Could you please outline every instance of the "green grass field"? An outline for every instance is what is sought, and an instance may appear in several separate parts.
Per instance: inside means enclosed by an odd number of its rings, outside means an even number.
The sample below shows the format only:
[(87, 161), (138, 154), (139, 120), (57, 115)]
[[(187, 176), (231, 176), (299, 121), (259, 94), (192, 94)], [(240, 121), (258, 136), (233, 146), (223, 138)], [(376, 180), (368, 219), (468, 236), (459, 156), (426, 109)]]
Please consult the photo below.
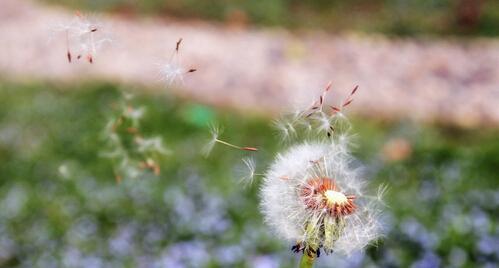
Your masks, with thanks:
[[(268, 118), (212, 108), (165, 94), (137, 96), (132, 102), (147, 109), (140, 128), (146, 136), (160, 135), (172, 154), (160, 157), (161, 175), (145, 173), (137, 179), (126, 178), (118, 185), (113, 172), (113, 163), (100, 155), (106, 146), (102, 132), (117, 103), (121, 101), (121, 88), (115, 85), (97, 82), (74, 86), (70, 84), (35, 83), (21, 84), (1, 82), (0, 90), (0, 267), (62, 267), (271, 267), (275, 265), (292, 268), (298, 256), (293, 256), (287, 244), (275, 239), (262, 221), (258, 208), (258, 178), (252, 186), (245, 187), (240, 183), (237, 170), (242, 166), (241, 158), (251, 154), (217, 146), (207, 159), (199, 153), (209, 136), (208, 123), (216, 123), (225, 127), (224, 138), (238, 144), (253, 145), (262, 149), (253, 154), (257, 162), (258, 172), (262, 172), (282, 145)], [(334, 256), (320, 258), (318, 266), (324, 267), (334, 263), (340, 266), (353, 267), (375, 264), (386, 267), (429, 267), (433, 264), (458, 267), (494, 266), (499, 260), (499, 183), (497, 172), (499, 165), (499, 142), (497, 130), (463, 130), (440, 126), (423, 126), (408, 122), (388, 123), (355, 117), (352, 121), (356, 133), (354, 154), (366, 167), (366, 175), (373, 186), (386, 182), (390, 188), (386, 198), (387, 207), (384, 218), (387, 235), (374, 247), (347, 260)], [(382, 147), (389, 139), (402, 138), (412, 144), (412, 152), (407, 159), (393, 162), (383, 161)]]

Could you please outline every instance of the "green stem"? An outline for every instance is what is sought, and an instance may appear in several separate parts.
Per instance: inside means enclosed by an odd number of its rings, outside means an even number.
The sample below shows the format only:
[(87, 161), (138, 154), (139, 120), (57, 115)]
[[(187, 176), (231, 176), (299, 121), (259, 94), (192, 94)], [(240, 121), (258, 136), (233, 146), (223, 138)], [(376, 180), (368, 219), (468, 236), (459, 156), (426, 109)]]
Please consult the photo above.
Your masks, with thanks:
[(308, 254), (304, 253), (301, 258), (299, 266), (299, 268), (312, 268), (314, 264), (315, 260), (315, 256), (311, 257)]

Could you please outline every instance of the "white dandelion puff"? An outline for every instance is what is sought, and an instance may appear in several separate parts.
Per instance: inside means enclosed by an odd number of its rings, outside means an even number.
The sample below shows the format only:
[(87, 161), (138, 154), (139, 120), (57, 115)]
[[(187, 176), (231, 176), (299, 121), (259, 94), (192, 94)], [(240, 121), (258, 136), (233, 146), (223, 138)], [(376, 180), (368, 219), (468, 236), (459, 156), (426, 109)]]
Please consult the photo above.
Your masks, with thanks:
[(361, 179), (358, 171), (352, 167), (352, 158), (340, 143), (330, 142), (323, 142), (305, 143), (293, 146), (284, 153), (279, 155), (266, 173), (260, 192), (262, 212), (266, 221), (280, 237), (294, 243), (292, 250), (314, 257), (320, 254), (321, 249), (328, 253), (335, 251), (347, 255), (357, 250), (361, 250), (381, 235), (381, 227), (379, 216), (381, 203), (378, 198), (368, 198), (365, 192), (365, 182)]

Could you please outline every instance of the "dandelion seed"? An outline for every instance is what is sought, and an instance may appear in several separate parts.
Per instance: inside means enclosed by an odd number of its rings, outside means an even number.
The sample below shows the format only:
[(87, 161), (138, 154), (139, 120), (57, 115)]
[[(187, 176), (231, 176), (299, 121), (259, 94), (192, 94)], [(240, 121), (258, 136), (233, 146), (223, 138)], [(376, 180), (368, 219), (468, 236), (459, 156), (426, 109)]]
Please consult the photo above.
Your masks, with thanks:
[(203, 153), (206, 157), (210, 154), (216, 143), (222, 144), (229, 147), (240, 150), (247, 151), (258, 151), (258, 148), (254, 147), (244, 146), (239, 146), (219, 139), (219, 135), (220, 135), (222, 130), (216, 126), (212, 126), (211, 129), (211, 138), (207, 144), (206, 144), (202, 150)]
[(298, 121), (298, 118), (293, 117), (295, 118), (289, 119), (291, 120), (283, 119), (275, 120), (273, 124), (274, 126), (279, 132), (280, 137), (282, 141), (286, 141), (297, 136), (297, 130), (295, 125)]
[(252, 184), (255, 177), (256, 176), (261, 175), (256, 173), (255, 174), (256, 168), (256, 164), (254, 159), (252, 158), (244, 158), (242, 160), (246, 168), (245, 173), (243, 176), (241, 176), (240, 182), (244, 184), (245, 185), (250, 185)]
[(171, 85), (178, 81), (182, 84), (184, 83), (184, 75), (197, 71), (197, 69), (193, 68), (188, 69), (182, 66), (181, 58), (179, 52), (181, 44), (183, 40), (181, 37), (176, 44), (175, 50), (167, 63), (159, 64), (160, 74), (161, 80), (165, 81), (169, 85)]
[(112, 40), (104, 34), (101, 27), (98, 22), (78, 12), (77, 12), (74, 18), (68, 23), (56, 25), (52, 30), (55, 33), (62, 33), (64, 36), (64, 40), (66, 48), (66, 57), (69, 63), (72, 63), (74, 58), (73, 55), (76, 55), (76, 59), (85, 58), (89, 63), (93, 63), (96, 54), (104, 45), (111, 42)]
[(343, 102), (339, 108), (335, 106), (330, 106), (332, 115), (340, 115), (344, 117), (344, 116), (342, 113), (343, 109), (349, 105), (353, 102), (353, 97), (354, 95), (357, 91), (359, 87), (358, 85), (354, 87), (354, 88)]
[(221, 129), (215, 126), (211, 126), (210, 131), (211, 135), (211, 139), (209, 141), (204, 147), (202, 151), (205, 156), (208, 156), (211, 152), (216, 144), (221, 131), (222, 131)]
[(387, 206), (383, 199), (386, 194), (389, 190), (389, 186), (385, 184), (381, 184), (378, 188), (376, 195), (376, 196), (373, 197), (374, 200), (380, 203), (384, 206)]
[(346, 117), (342, 112), (342, 109), (351, 104), (353, 100), (353, 96), (359, 87), (355, 87), (339, 107), (328, 105), (327, 100), (328, 95), (332, 88), (332, 84), (330, 81), (323, 90), (319, 98), (311, 102), (311, 104), (302, 109), (298, 109), (289, 115), (286, 115), (274, 122), (274, 126), (278, 129), (282, 140), (286, 141), (287, 140), (297, 138), (300, 134), (305, 134), (309, 136), (312, 134), (321, 136), (322, 137), (326, 136), (332, 139), (339, 134), (348, 131), (350, 127), (350, 125)]
[(290, 136), (290, 130), (288, 129), (288, 125), (287, 123), (282, 121), (283, 120), (275, 120), (273, 124), (277, 129), (279, 132), (282, 139), (283, 140), (287, 140)]
[(332, 119), (324, 113), (322, 112), (321, 112), (314, 118), (318, 123), (318, 125), (316, 129), (318, 133), (318, 134), (325, 133), (329, 134), (332, 129), (333, 129), (332, 124)]
[(335, 115), (331, 117), (331, 125), (334, 126), (335, 130), (339, 135), (340, 138), (351, 130), (352, 126), (347, 116), (346, 116), (341, 112), (340, 112), (335, 114)]
[(356, 250), (360, 250), (380, 236), (381, 228), (379, 216), (381, 202), (378, 198), (370, 198), (365, 193), (364, 182), (350, 164), (352, 159), (348, 153), (343, 150), (342, 146), (334, 142), (316, 142), (302, 144), (293, 146), (285, 153), (278, 156), (267, 172), (260, 191), (262, 212), (267, 222), (275, 231), (278, 235), (294, 244), (292, 250), (296, 252), (303, 252), (306, 257), (313, 258), (318, 257), (322, 249), (325, 253), (337, 252), (349, 255)]

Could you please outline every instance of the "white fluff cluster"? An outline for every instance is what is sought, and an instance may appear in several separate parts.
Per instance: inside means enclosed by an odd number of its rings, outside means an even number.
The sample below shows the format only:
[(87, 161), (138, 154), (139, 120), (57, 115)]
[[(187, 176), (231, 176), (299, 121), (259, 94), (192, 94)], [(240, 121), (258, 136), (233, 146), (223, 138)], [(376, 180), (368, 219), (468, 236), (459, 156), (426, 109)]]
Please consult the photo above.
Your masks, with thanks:
[(67, 57), (69, 62), (76, 60), (84, 59), (91, 63), (93, 63), (95, 55), (102, 46), (113, 41), (104, 32), (102, 26), (94, 19), (77, 12), (76, 16), (72, 20), (67, 23), (57, 25), (52, 29), (56, 33), (63, 33), (67, 50)]
[(158, 64), (159, 70), (160, 80), (165, 81), (168, 85), (172, 85), (178, 82), (182, 85), (184, 82), (184, 76), (189, 73), (195, 72), (197, 70), (194, 68), (185, 68), (182, 62), (179, 51), (182, 41), (182, 37), (177, 41), (175, 49), (169, 60), (166, 62)]
[[(381, 234), (381, 226), (378, 218), (381, 194), (377, 196), (369, 196), (364, 193), (365, 182), (360, 177), (357, 169), (352, 168), (352, 158), (349, 153), (346, 143), (332, 139), (327, 141), (304, 143), (292, 146), (284, 153), (278, 155), (266, 174), (261, 189), (261, 207), (266, 221), (275, 231), (282, 238), (298, 245), (296, 251), (306, 249), (312, 245), (315, 249), (315, 253), (320, 253), (321, 247), (327, 252), (334, 251), (348, 255), (354, 251), (362, 249)], [(351, 214), (335, 217), (324, 208), (312, 208), (304, 202), (303, 192), (310, 180), (315, 178), (331, 178), (343, 193), (355, 196), (355, 209)], [(331, 226), (339, 226), (335, 230), (328, 232), (331, 222), (339, 222), (341, 217), (341, 229), (339, 224)]]

